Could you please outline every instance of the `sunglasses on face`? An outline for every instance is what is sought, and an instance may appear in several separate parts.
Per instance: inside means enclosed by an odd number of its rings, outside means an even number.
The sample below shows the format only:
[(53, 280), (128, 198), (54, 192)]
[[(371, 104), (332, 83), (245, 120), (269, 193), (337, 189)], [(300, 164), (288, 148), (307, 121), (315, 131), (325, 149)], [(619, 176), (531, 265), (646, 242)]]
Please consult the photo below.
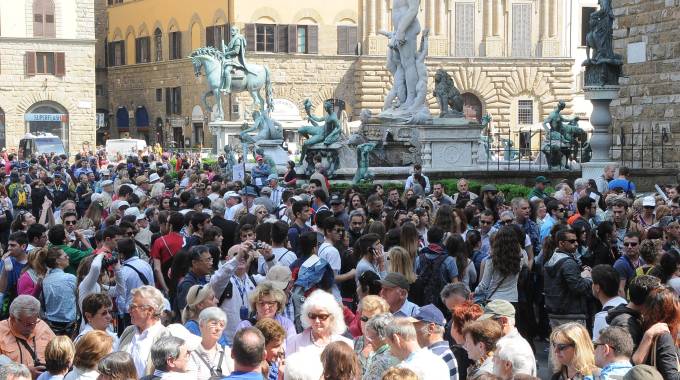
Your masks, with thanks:
[(67, 221), (64, 221), (64, 224), (67, 225), (74, 225), (78, 222), (74, 221), (70, 221), (71, 220)]
[(569, 348), (572, 348), (576, 346), (573, 344), (560, 344), (552, 343), (552, 347), (559, 352), (561, 352)]
[(309, 312), (308, 317), (311, 321), (314, 321), (318, 319), (320, 321), (326, 321), (330, 316), (330, 314), (320, 314), (310, 313)]
[(635, 242), (624, 242), (623, 246), (624, 245), (626, 247), (635, 247), (639, 244)]

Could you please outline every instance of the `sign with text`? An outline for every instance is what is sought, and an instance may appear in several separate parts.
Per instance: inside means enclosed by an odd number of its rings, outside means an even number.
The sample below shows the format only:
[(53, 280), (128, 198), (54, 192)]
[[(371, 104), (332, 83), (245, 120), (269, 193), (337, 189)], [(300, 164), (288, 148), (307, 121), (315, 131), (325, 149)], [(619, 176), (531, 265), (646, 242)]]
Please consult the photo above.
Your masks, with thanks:
[(55, 114), (33, 113), (25, 114), (25, 121), (34, 122), (68, 122), (68, 115), (64, 114)]

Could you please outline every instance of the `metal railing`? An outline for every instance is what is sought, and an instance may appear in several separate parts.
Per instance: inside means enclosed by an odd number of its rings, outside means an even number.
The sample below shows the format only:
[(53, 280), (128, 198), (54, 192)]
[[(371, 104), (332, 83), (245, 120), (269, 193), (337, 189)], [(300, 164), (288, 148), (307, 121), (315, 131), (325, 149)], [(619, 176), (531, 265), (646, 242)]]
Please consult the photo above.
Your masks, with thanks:
[(679, 148), (672, 143), (669, 129), (670, 127), (655, 126), (645, 129), (640, 128), (625, 130), (622, 128), (612, 136), (612, 144), (611, 153), (613, 160), (620, 163), (620, 165), (632, 168), (645, 168), (649, 169), (664, 168), (678, 168), (677, 154)]

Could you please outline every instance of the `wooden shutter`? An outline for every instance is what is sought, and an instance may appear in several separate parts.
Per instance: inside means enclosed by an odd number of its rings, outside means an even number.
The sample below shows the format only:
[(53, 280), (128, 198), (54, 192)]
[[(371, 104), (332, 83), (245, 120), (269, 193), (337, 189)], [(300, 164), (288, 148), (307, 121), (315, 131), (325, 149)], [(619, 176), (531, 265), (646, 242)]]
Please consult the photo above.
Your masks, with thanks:
[(48, 8), (46, 12), (44, 15), (44, 37), (52, 37), (52, 38), (56, 37), (55, 18), (54, 11), (52, 8), (51, 13)]
[(141, 42), (140, 38), (136, 38), (138, 39), (135, 39), (135, 63), (137, 63), (137, 64), (141, 62)]
[(30, 52), (30, 51), (25, 53), (25, 57), (26, 75), (31, 76), (37, 75), (36, 74), (37, 69), (36, 66), (36, 52)]
[(168, 115), (172, 114), (171, 103), (171, 88), (165, 88), (165, 95), (166, 111), (166, 115)]
[(125, 41), (123, 40), (117, 42), (121, 45), (121, 49), (120, 47), (121, 54), (121, 57), (120, 62), (121, 60), (121, 65), (126, 65), (126, 50)]
[[(228, 23), (223, 25), (223, 29), (222, 38), (225, 42), (225, 44), (229, 42), (231, 38), (230, 26)], [(218, 42), (218, 44), (221, 50), (221, 46)]]
[(532, 55), (531, 52), (531, 4), (520, 3), (512, 5), (512, 56), (517, 57), (528, 57)]
[(349, 54), (348, 49), (348, 26), (342, 25), (337, 25), (337, 55), (345, 55)]
[(276, 25), (277, 35), (277, 52), (282, 53), (290, 52), (289, 49), (288, 25)]
[(151, 61), (151, 57), (150, 53), (151, 53), (150, 45), (151, 41), (150, 37), (144, 37), (144, 39), (145, 43), (143, 48), (144, 58), (144, 62), (149, 62)]
[(208, 26), (210, 27), (206, 27), (206, 46), (215, 46), (214, 35), (214, 27), (212, 26)]
[(465, 57), (474, 56), (474, 31), (475, 3), (456, 3), (455, 8), (455, 37), (454, 48), (456, 56)]
[(176, 89), (175, 87), (175, 104), (176, 114), (180, 115), (182, 114), (182, 110), (181, 93), (181, 87), (177, 87)]
[(347, 49), (349, 55), (356, 55), (357, 53), (358, 39), (358, 27), (356, 26), (348, 26), (347, 31), (348, 29), (348, 38), (347, 36), (348, 44)]
[(310, 54), (318, 54), (318, 25), (307, 25), (307, 52)]
[(65, 76), (65, 53), (63, 52), (56, 52), (55, 55), (55, 74), (57, 77), (61, 77)]
[(252, 23), (249, 23), (245, 25), (245, 35), (247, 47), (246, 46), (246, 51), (255, 51), (257, 50), (256, 43), (256, 25)]
[(114, 52), (115, 46), (115, 42), (111, 42), (107, 43), (107, 50), (108, 66), (111, 67), (115, 66), (115, 50)]
[(36, 37), (40, 37), (44, 36), (44, 18), (43, 20), (44, 15), (41, 13), (35, 13), (35, 9), (34, 8), (33, 23), (33, 36)]
[(296, 53), (297, 51), (297, 25), (288, 25), (287, 42), (288, 40), (288, 50), (286, 50), (290, 53)]

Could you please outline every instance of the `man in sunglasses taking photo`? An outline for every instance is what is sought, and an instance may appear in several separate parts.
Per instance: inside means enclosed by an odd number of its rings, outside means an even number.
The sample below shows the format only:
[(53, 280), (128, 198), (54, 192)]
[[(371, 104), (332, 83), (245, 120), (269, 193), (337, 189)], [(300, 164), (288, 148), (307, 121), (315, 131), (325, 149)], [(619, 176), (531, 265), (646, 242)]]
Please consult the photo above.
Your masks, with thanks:
[(574, 256), (578, 243), (576, 235), (570, 227), (559, 230), (556, 234), (557, 248), (544, 267), (544, 284), (545, 306), (547, 310), (551, 328), (570, 322), (576, 322), (585, 326), (585, 322), (588, 311), (587, 299), (590, 293), (592, 284), (590, 268), (586, 267), (582, 270), (581, 266)]

